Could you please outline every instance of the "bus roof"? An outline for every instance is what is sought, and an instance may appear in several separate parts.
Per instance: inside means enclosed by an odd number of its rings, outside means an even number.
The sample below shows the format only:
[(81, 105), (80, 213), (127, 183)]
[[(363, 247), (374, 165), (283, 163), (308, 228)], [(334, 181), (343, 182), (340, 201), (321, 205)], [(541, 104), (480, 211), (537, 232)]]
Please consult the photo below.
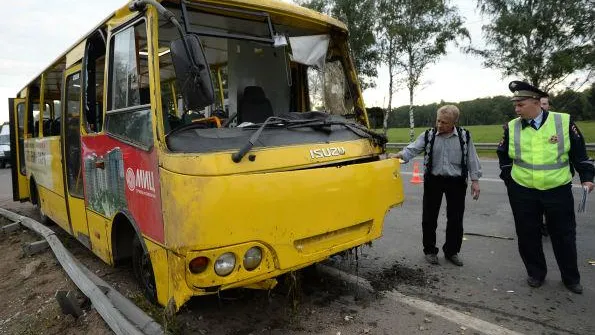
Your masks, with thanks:
[[(269, 13), (273, 22), (281, 21), (285, 23), (294, 19), (298, 25), (306, 25), (324, 27), (329, 30), (334, 29), (347, 32), (347, 26), (338, 20), (310, 9), (294, 4), (277, 0), (200, 0), (201, 3), (208, 3), (214, 5), (221, 5), (238, 7), (248, 9), (265, 11)], [(59, 56), (38, 74), (19, 91), (18, 96), (22, 92), (46, 71), (61, 61), (72, 51), (78, 47), (99, 28), (103, 26), (112, 19), (124, 17), (130, 14), (127, 3), (112, 13), (79, 39), (69, 48)], [(181, 0), (169, 0), (169, 2), (177, 3)], [(198, 2), (198, 0), (185, 0), (188, 2)], [(289, 20), (281, 20), (285, 17), (289, 17)], [(156, 0), (159, 2), (164, 2), (164, 0)]]
[(346, 25), (340, 21), (329, 16), (322, 14), (310, 9), (294, 4), (277, 0), (231, 0), (223, 1), (211, 0), (201, 1), (202, 2), (209, 2), (216, 3), (239, 6), (240, 7), (249, 7), (255, 9), (265, 10), (274, 14), (275, 13), (292, 16), (312, 21), (326, 24), (326, 25), (334, 27), (344, 31), (348, 31)]

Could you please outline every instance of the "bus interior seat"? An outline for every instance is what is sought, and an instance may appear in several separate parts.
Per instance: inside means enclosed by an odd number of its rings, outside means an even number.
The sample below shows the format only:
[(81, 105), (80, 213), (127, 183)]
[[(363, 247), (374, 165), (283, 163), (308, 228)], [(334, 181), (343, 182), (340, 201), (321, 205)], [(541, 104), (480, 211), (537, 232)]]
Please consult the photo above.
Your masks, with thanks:
[(48, 119), (44, 119), (42, 123), (43, 125), (43, 135), (44, 137), (48, 136), (52, 136), (52, 120)]
[(38, 135), (39, 133), (39, 120), (35, 120), (34, 123), (33, 128), (33, 132), (32, 137), (35, 137), (33, 138), (40, 136)]
[(61, 134), (61, 115), (57, 115), (59, 116), (55, 116), (54, 119), (50, 120), (50, 134), (53, 136), (57, 136)]
[(150, 92), (149, 87), (141, 87), (139, 90), (140, 105), (150, 104)]
[(244, 122), (261, 123), (265, 121), (269, 117), (274, 115), (271, 103), (266, 97), (262, 88), (258, 86), (248, 86), (244, 89), (244, 93), (239, 103), (238, 114), (238, 122), (240, 123)]

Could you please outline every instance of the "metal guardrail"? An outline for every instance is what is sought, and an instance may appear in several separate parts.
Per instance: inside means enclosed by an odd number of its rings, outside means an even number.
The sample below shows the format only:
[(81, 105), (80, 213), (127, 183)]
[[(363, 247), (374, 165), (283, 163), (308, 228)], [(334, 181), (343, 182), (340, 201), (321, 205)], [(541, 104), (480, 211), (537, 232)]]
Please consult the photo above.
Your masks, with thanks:
[(52, 230), (38, 222), (32, 219), (4, 209), (0, 207), (0, 216), (30, 229), (45, 238), (59, 262), (71, 279), (78, 287), (91, 301), (94, 307), (114, 333), (118, 335), (141, 335), (146, 334), (157, 335), (164, 334), (162, 327), (143, 311), (112, 287), (83, 266), (64, 246)]
[[(478, 149), (492, 150), (496, 150), (498, 146), (498, 143), (474, 143), (475, 147)], [(392, 149), (400, 149), (408, 145), (410, 143), (400, 142), (392, 142), (386, 144), (386, 147)], [(586, 145), (586, 149), (588, 150), (595, 151), (595, 143), (587, 143)]]

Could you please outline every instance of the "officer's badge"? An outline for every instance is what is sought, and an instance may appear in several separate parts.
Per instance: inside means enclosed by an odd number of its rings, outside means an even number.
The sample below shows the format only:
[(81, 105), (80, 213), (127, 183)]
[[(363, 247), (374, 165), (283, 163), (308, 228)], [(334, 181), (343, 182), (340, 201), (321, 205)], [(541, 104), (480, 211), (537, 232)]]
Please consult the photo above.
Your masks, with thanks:
[(550, 143), (555, 144), (556, 142), (557, 144), (559, 140), (557, 135), (552, 135), (554, 136), (550, 137), (549, 142)]

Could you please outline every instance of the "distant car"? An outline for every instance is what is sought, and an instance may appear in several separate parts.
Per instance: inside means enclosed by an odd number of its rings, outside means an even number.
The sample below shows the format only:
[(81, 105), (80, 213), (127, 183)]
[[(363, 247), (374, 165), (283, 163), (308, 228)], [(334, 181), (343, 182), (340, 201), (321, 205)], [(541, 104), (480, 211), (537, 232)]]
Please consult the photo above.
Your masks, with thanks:
[(5, 168), (7, 163), (10, 163), (11, 156), (10, 145), (10, 127), (8, 123), (1, 124), (0, 135), (0, 168)]

